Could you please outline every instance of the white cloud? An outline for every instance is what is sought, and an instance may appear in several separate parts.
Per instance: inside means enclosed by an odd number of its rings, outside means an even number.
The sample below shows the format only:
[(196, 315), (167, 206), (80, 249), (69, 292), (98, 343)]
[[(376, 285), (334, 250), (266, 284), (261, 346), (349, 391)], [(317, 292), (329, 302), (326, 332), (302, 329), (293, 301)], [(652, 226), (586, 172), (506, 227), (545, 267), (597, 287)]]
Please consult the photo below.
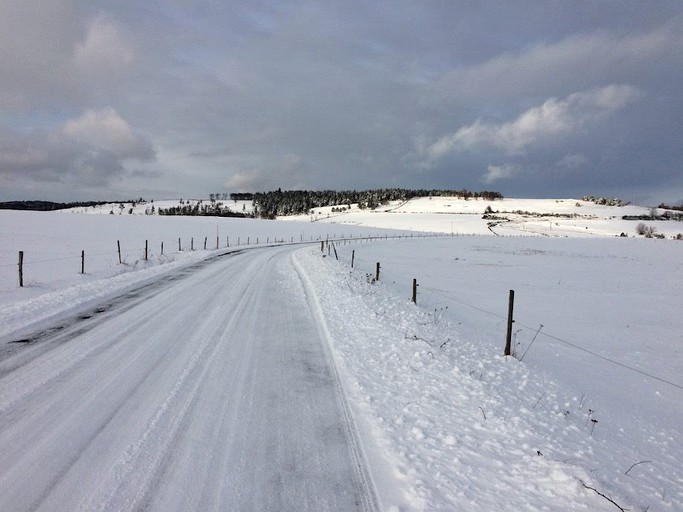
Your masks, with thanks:
[(555, 164), (557, 165), (555, 166), (570, 170), (579, 168), (584, 166), (588, 161), (586, 157), (582, 154), (567, 154)]
[(257, 172), (251, 171), (236, 171), (229, 179), (224, 182), (224, 187), (229, 190), (238, 191), (243, 191), (252, 190), (255, 184), (260, 178)]
[(512, 177), (519, 172), (520, 168), (517, 164), (504, 164), (502, 165), (488, 165), (486, 174), (482, 177), (485, 183), (492, 183), (499, 180), (503, 179), (507, 179)]
[(74, 52), (74, 59), (77, 69), (87, 74), (96, 72), (105, 71), (109, 74), (130, 65), (134, 59), (134, 48), (126, 39), (119, 28), (115, 23), (101, 14), (90, 21), (84, 39), (75, 45)]
[(532, 146), (545, 140), (573, 133), (586, 124), (596, 121), (620, 109), (637, 98), (640, 94), (636, 88), (628, 85), (610, 85), (599, 89), (593, 89), (572, 94), (562, 100), (550, 98), (541, 105), (527, 110), (512, 121), (498, 124), (485, 122), (479, 119), (470, 125), (462, 127), (453, 133), (442, 137), (426, 149), (427, 156), (433, 160), (437, 159), (452, 151), (487, 149), (497, 149), (506, 154), (522, 154)]
[(98, 110), (87, 110), (81, 117), (66, 122), (62, 129), (62, 134), (68, 138), (86, 143), (99, 149), (107, 151), (120, 158), (149, 159), (153, 153), (150, 145), (143, 139), (135, 135), (130, 126), (113, 108), (110, 107)]

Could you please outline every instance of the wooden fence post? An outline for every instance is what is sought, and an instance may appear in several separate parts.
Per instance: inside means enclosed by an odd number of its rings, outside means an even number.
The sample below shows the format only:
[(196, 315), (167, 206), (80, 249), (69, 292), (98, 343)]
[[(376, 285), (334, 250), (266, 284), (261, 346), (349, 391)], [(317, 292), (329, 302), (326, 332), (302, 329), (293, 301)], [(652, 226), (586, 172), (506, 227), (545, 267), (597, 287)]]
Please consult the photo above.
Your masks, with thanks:
[(194, 251), (193, 237), (191, 237), (191, 251)]
[(145, 243), (145, 261), (149, 260), (148, 259), (148, 240), (146, 240)]
[(380, 274), (380, 270), (381, 266), (380, 267), (380, 262), (377, 262), (376, 265), (376, 276), (375, 280), (378, 281), (379, 281)]
[(205, 237), (204, 244), (204, 250), (208, 249), (207, 248), (207, 241), (208, 237)]
[(119, 264), (122, 264), (121, 249), (120, 245), (120, 241), (117, 240), (117, 244), (118, 254)]
[(178, 251), (181, 252), (182, 252), (181, 239), (182, 238), (178, 238)]
[(18, 263), (19, 271), (19, 286), (22, 287), (24, 286), (23, 281), (23, 265), (24, 251), (19, 251), (19, 259)]
[(84, 268), (85, 256), (85, 252), (86, 251), (82, 250), (81, 259), (81, 274), (84, 274)]
[(416, 304), (417, 288), (417, 282), (416, 278), (413, 279), (412, 292), (412, 302)]
[(509, 290), (509, 303), (508, 312), (507, 329), (506, 342), (504, 354), (505, 356), (511, 355), (511, 346), (513, 321), (514, 297), (514, 290)]
[(161, 245), (161, 256), (165, 255), (164, 254), (164, 243), (162, 240)]
[(324, 252), (324, 241), (321, 241), (321, 253)]
[(352, 268), (354, 268), (355, 252), (355, 250), (352, 250), (351, 269)]
[(216, 241), (216, 249), (219, 249), (219, 237), (217, 234)]
[(334, 251), (335, 255), (335, 258), (338, 262), (338, 255), (336, 249), (336, 247), (333, 242), (332, 245), (332, 247)]
[(230, 247), (229, 236), (226, 236), (226, 247)]

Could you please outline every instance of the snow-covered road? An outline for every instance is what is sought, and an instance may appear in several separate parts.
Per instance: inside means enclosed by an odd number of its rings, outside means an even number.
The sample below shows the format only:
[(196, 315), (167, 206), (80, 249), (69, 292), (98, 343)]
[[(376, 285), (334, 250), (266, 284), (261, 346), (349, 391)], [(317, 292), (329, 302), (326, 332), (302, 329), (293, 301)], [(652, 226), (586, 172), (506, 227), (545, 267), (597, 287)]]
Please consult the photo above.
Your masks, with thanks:
[(316, 510), (372, 510), (377, 508), (375, 497), (321, 323), (312, 292), (294, 261), (291, 247), (274, 247), (223, 256), (190, 272), (169, 276), (94, 311), (28, 343), (11, 343), (12, 351), (0, 355), (0, 510)]

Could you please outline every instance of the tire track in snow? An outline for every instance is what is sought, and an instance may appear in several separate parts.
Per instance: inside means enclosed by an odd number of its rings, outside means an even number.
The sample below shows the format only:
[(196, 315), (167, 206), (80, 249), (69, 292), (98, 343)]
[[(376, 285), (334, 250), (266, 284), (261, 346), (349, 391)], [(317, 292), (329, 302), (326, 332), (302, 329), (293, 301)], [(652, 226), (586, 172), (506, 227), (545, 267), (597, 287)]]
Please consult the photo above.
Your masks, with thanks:
[(226, 510), (230, 509), (295, 510), (377, 510), (377, 506), (358, 445), (349, 446), (352, 424), (342, 407), (338, 378), (320, 335), (317, 318), (302, 297), (302, 280), (292, 267), (291, 248), (256, 250), (243, 258), (212, 264), (134, 307), (45, 352), (7, 374), (4, 378), (21, 376), (30, 388), (32, 372), (45, 371), (45, 379), (33, 372), (36, 381), (30, 393), (15, 389), (0, 423), (0, 510), (68, 509), (73, 510)]
[[(132, 491), (126, 487), (131, 487), (132, 479), (125, 479), (126, 475), (119, 475), (122, 481), (115, 494), (127, 497), (137, 489), (138, 491), (131, 503), (125, 505), (125, 509), (148, 509), (159, 489), (164, 467), (171, 466), (175, 445), (182, 431), (188, 427), (188, 420), (196, 406), (200, 390), (207, 385), (207, 376), (213, 368), (209, 363), (220, 351), (225, 352), (226, 346), (221, 343), (221, 338), (237, 324), (254, 296), (254, 287), (250, 280), (243, 279), (240, 285), (239, 300), (236, 308), (226, 318), (223, 309), (215, 309), (210, 320), (206, 325), (214, 327), (211, 334), (203, 332), (199, 334), (199, 338), (205, 340), (202, 346), (198, 349), (164, 402), (159, 408), (157, 413), (140, 440), (126, 452), (126, 461), (122, 462), (130, 470), (139, 471), (139, 465), (132, 464), (142, 451), (146, 442), (156, 442), (153, 432), (162, 431), (162, 446), (155, 449), (147, 447), (143, 451), (156, 454), (153, 461), (143, 461), (151, 468), (143, 473), (149, 477), (142, 486), (137, 480)], [(99, 510), (114, 510), (120, 508), (117, 500), (110, 500), (106, 507), (100, 507)], [(189, 388), (185, 397), (179, 397), (184, 388)], [(166, 426), (163, 422), (164, 416), (169, 416)], [(174, 401), (181, 404), (173, 406)]]
[(327, 326), (323, 312), (310, 280), (302, 266), (296, 258), (296, 253), (292, 253), (291, 260), (305, 289), (306, 297), (311, 311), (317, 320), (323, 339), (324, 350), (326, 359), (334, 377), (334, 384), (340, 412), (342, 416), (348, 444), (349, 454), (353, 463), (354, 474), (356, 479), (355, 484), (362, 499), (358, 509), (365, 511), (375, 511), (380, 510), (378, 498), (356, 426), (334, 360), (331, 350), (332, 337)]
[[(19, 446), (14, 456), (20, 461), (9, 470), (0, 474), (0, 482), (18, 474), (15, 480), (22, 481), (22, 474), (40, 473), (44, 490), (35, 503), (40, 503), (111, 422), (143, 384), (157, 369), (167, 355), (178, 349), (179, 342), (165, 344), (162, 336), (151, 342), (140, 342), (140, 332), (154, 314), (155, 305), (124, 326), (122, 331), (117, 330), (116, 325), (109, 336), (101, 334), (101, 329), (96, 329), (83, 336), (46, 353), (31, 364), (11, 373), (1, 382), (4, 398), (19, 406), (2, 415), (0, 442), (4, 439), (10, 448)], [(99, 391), (122, 385), (130, 389), (122, 396), (115, 396), (114, 411), (103, 418), (97, 402), (109, 398)], [(60, 425), (70, 425), (74, 435), (61, 431), (53, 432), (49, 419), (60, 415)], [(60, 456), (60, 443), (54, 440), (59, 435), (68, 441), (69, 457)], [(40, 456), (46, 453), (55, 453), (47, 461), (48, 470), (37, 467)], [(95, 414), (90, 413), (86, 427), (91, 430), (83, 433), (81, 417), (89, 410), (94, 410)], [(81, 397), (77, 395), (71, 382), (82, 383), (84, 388)], [(25, 436), (24, 431), (34, 433), (35, 442), (20, 442)], [(182, 293), (191, 287), (192, 283), (183, 283), (174, 291)], [(35, 411), (25, 406), (25, 401), (34, 405)], [(15, 503), (25, 503), (25, 498), (16, 498)], [(40, 487), (40, 482), (34, 482), (32, 488)], [(6, 382), (14, 379), (11, 388)], [(56, 405), (50, 405), (50, 396)], [(16, 417), (23, 421), (17, 424)], [(174, 294), (167, 290), (166, 295)], [(36, 505), (25, 509), (34, 509)], [(98, 361), (104, 362), (95, 366)]]
[[(135, 510), (145, 508), (144, 504), (149, 501), (163, 473), (164, 461), (168, 459), (178, 441), (179, 436), (205, 379), (209, 367), (207, 363), (220, 347), (221, 334), (238, 320), (239, 308), (228, 317), (227, 327), (223, 329), (225, 312), (219, 308), (215, 308), (203, 321), (201, 330), (191, 335), (190, 341), (200, 340), (176, 381), (147, 423), (145, 429), (135, 441), (126, 447), (121, 457), (113, 465), (109, 481), (103, 485), (106, 495), (89, 501), (82, 510)], [(241, 304), (245, 303), (251, 295), (248, 280), (243, 277), (238, 281), (239, 286), (237, 296), (241, 296)], [(215, 279), (212, 273), (205, 281)], [(250, 261), (249, 268), (254, 265)]]

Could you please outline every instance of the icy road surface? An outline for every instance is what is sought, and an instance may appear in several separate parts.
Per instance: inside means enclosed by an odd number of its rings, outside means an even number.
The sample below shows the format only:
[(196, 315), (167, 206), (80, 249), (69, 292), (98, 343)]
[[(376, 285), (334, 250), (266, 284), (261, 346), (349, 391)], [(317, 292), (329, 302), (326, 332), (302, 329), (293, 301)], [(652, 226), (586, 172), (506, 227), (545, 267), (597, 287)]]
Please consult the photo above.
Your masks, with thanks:
[(0, 352), (0, 511), (46, 510), (205, 510), (373, 510), (378, 507), (325, 335), (320, 328), (319, 311), (292, 261), (292, 248), (279, 247), (223, 256), (192, 271), (145, 287), (53, 331), (27, 340), (0, 340), (11, 351)]

